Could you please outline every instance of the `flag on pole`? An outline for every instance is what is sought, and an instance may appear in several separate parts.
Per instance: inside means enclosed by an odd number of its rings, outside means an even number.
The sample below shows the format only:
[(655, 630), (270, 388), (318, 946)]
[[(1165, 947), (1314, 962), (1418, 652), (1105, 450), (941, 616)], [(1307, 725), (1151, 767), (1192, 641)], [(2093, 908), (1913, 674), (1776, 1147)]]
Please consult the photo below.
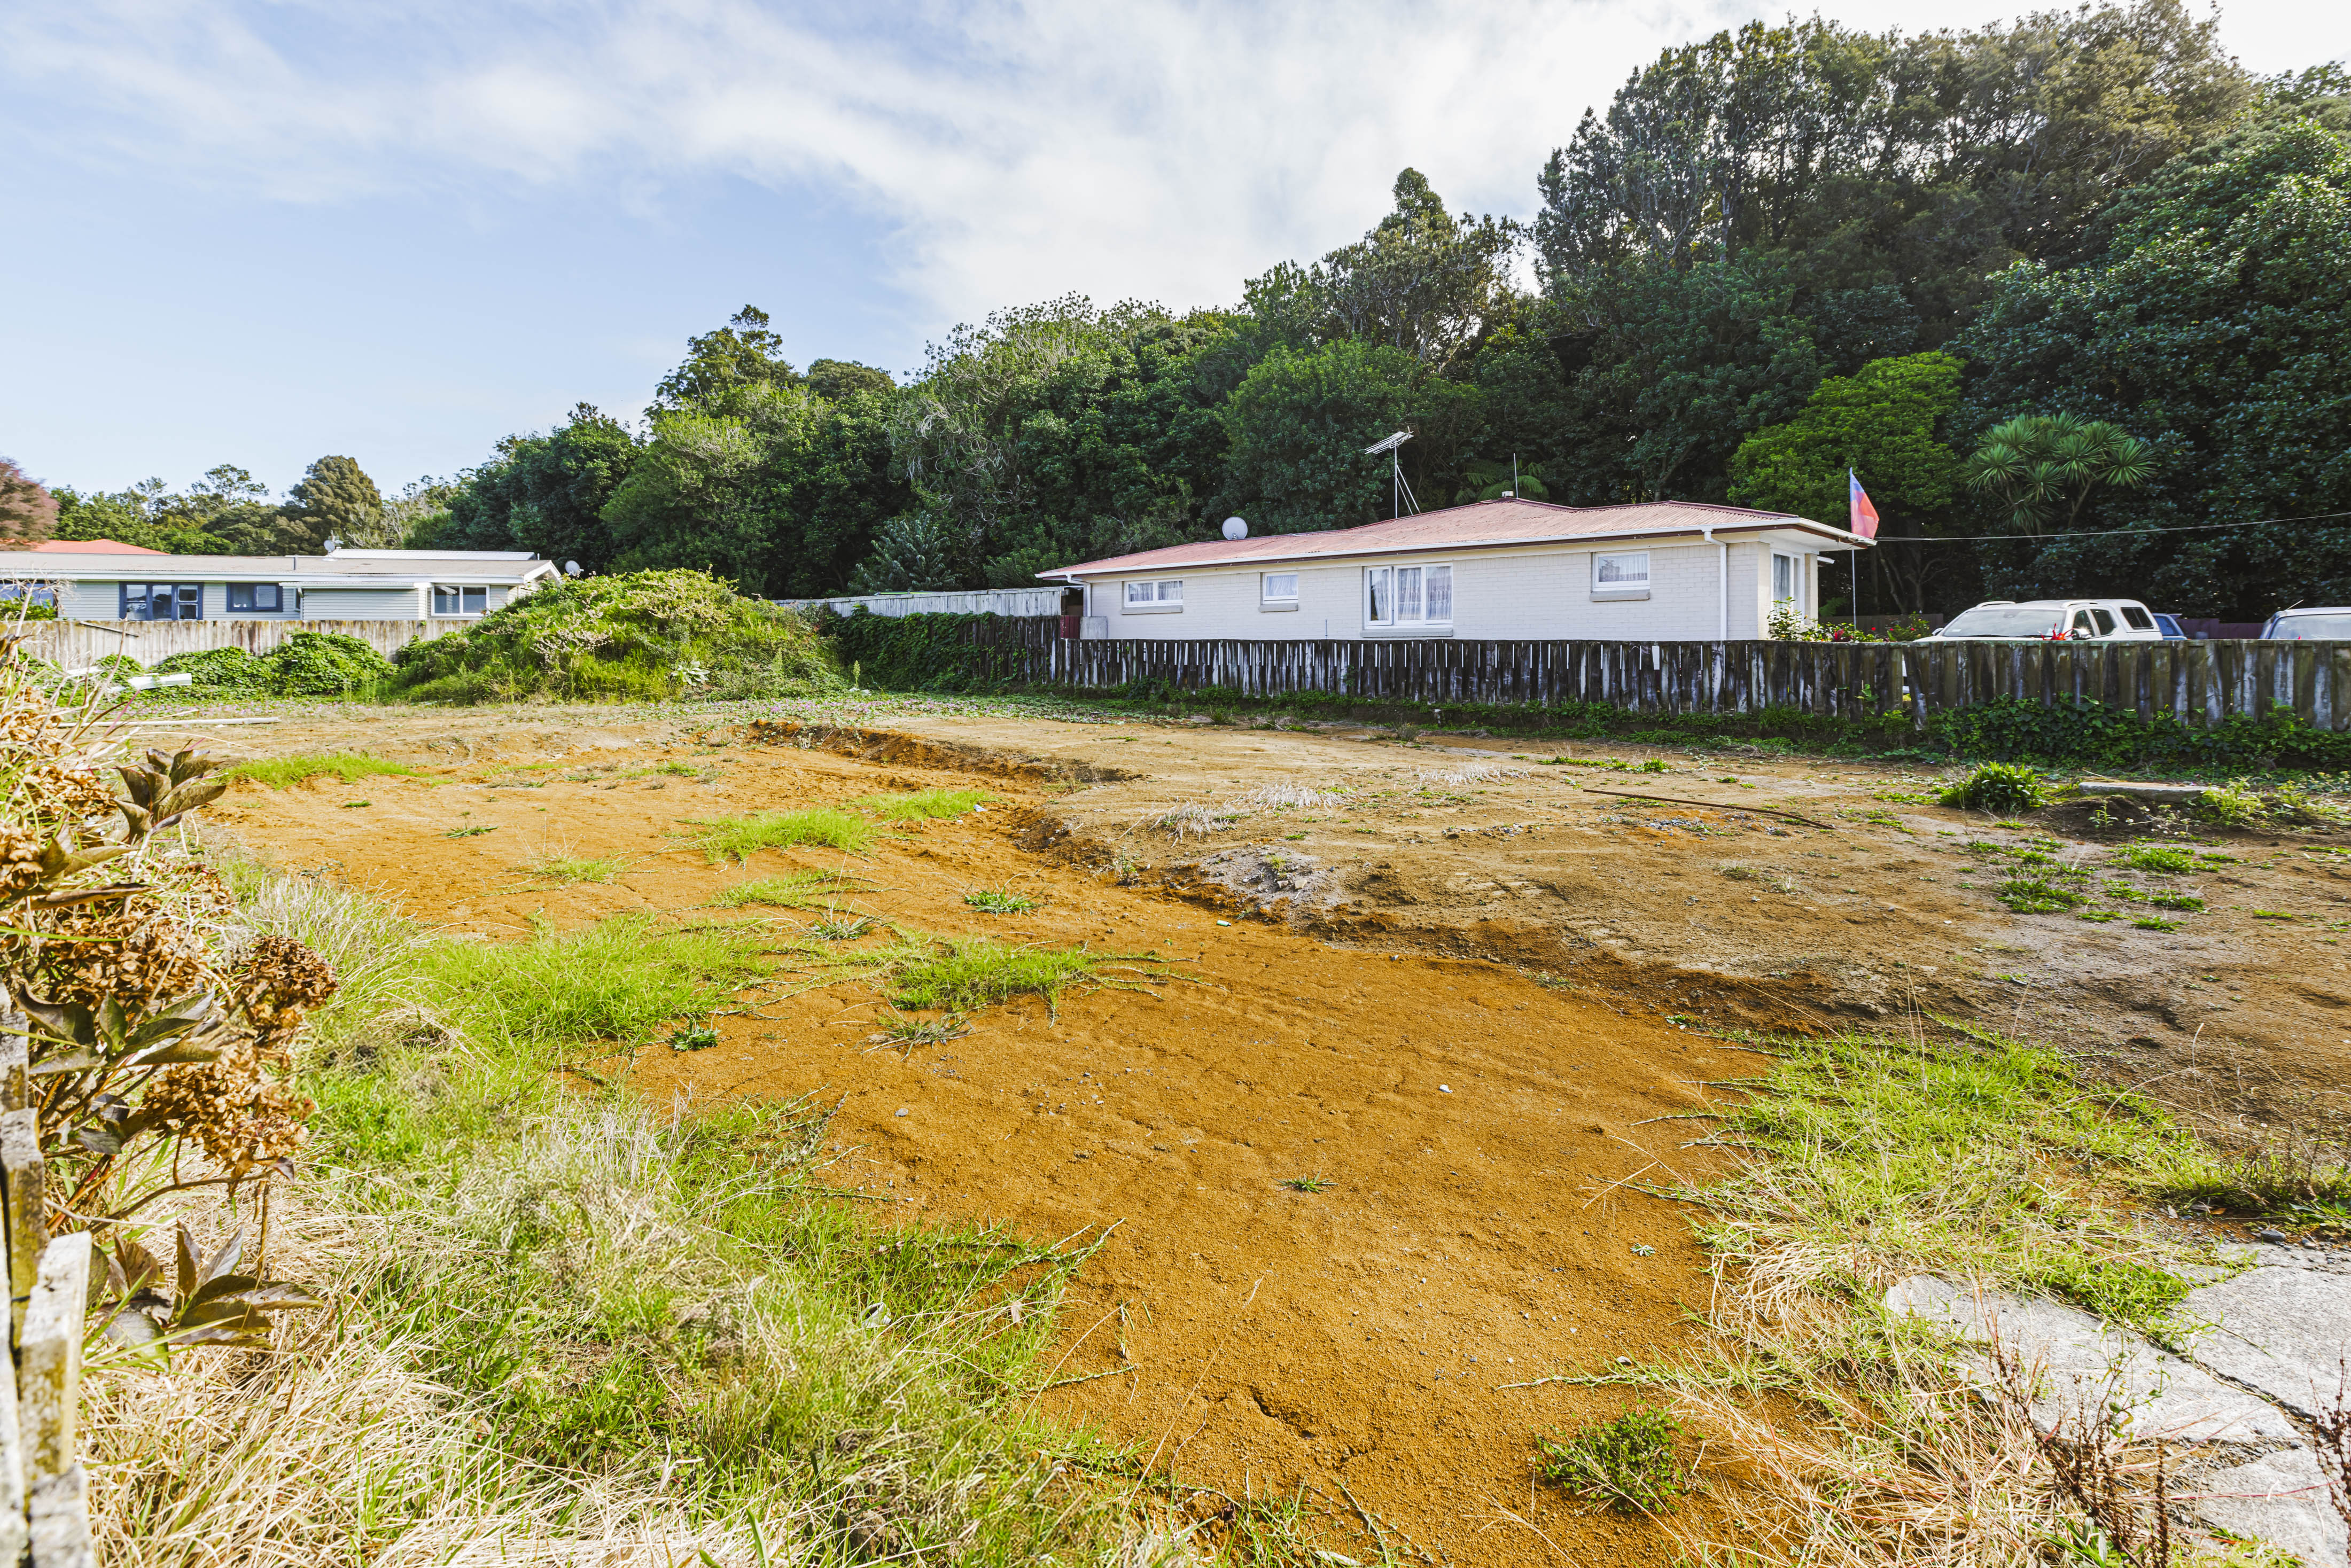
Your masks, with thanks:
[(1849, 531), (1865, 539), (1874, 539), (1879, 521), (1878, 514), (1854, 471), (1849, 468)]

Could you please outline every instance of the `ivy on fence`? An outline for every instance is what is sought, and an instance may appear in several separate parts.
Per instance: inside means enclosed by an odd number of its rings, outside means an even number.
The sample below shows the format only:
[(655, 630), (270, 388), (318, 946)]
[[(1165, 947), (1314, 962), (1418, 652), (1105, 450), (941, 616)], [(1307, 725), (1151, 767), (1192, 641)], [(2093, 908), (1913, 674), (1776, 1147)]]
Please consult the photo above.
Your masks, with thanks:
[(1027, 618), (1010, 618), (983, 613), (921, 613), (900, 616), (877, 616), (861, 607), (854, 615), (820, 614), (816, 621), (820, 631), (831, 641), (842, 668), (856, 666), (862, 684), (886, 689), (940, 692), (995, 692), (1027, 685), (1040, 636)]

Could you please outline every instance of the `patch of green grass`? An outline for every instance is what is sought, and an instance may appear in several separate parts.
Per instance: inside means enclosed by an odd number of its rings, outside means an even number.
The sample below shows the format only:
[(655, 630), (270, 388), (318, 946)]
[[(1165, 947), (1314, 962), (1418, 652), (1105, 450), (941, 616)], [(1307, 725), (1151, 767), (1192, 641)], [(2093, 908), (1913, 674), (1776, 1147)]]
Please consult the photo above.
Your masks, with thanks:
[(2175, 931), (2179, 928), (2178, 922), (2153, 916), (2134, 917), (2131, 923), (2135, 928), (2166, 932)]
[(2147, 902), (2158, 907), (2189, 912), (2201, 912), (2206, 906), (2204, 899), (2195, 894), (2165, 892), (2149, 894)]
[[(1057, 1248), (990, 1226), (932, 1226), (838, 1199), (828, 1111), (814, 1103), (699, 1104), (685, 1115), (549, 1071), (578, 1043), (624, 1039), (704, 1048), (710, 1007), (758, 967), (741, 931), (681, 929), (635, 916), (505, 945), (437, 941), (348, 890), (254, 870), (235, 879), (257, 929), (311, 939), (340, 976), (368, 979), (368, 1019), (342, 1019), (329, 1037), (341, 1050), (303, 1083), (321, 1103), (312, 1155), (331, 1179), (305, 1182), (303, 1209), (331, 1235), (301, 1260), (342, 1313), (335, 1354), (283, 1368), (287, 1398), (352, 1365), (305, 1406), (303, 1440), (343, 1461), (288, 1469), (271, 1483), (289, 1512), (266, 1521), (271, 1547), (225, 1539), (236, 1560), (275, 1550), (344, 1568), (366, 1559), (338, 1534), (356, 1509), (400, 1537), (566, 1539), (578, 1529), (579, 1477), (590, 1473), (688, 1557), (752, 1561), (744, 1521), (760, 1521), (774, 1561), (834, 1560), (843, 1526), (872, 1502), (868, 1465), (879, 1442), (908, 1502), (888, 1515), (901, 1551), (987, 1568), (1114, 1556), (1123, 1511), (1054, 1479), (1094, 1472), (1107, 1457), (1092, 1440), (1035, 1418), (1031, 1398), (1066, 1282), (1092, 1254), (1092, 1237)], [(246, 1516), (211, 1500), (237, 1487), (252, 1451), (205, 1442), (172, 1449), (171, 1464), (146, 1471), (153, 1505), (192, 1523)], [(158, 1440), (142, 1426), (98, 1452), (124, 1464)], [(369, 1441), (311, 1430), (363, 1404)]]
[(1041, 900), (1001, 889), (982, 889), (966, 894), (964, 900), (967, 905), (983, 913), (1002, 915), (1029, 913), (1040, 907)]
[(2254, 918), (2271, 920), (2292, 921), (2301, 917), (2294, 913), (2255, 909), (2249, 912)]
[(585, 883), (609, 884), (628, 869), (630, 862), (625, 855), (585, 856), (570, 852), (568, 849), (547, 849), (534, 853), (515, 870), (540, 883), (562, 885)]
[(303, 754), (247, 761), (227, 770), (228, 778), (249, 779), (277, 790), (317, 777), (330, 777), (346, 785), (363, 778), (384, 776), (416, 776), (419, 769), (356, 752)]
[(2183, 1260), (2137, 1224), (2126, 1199), (2176, 1186), (2183, 1171), (2207, 1168), (2209, 1153), (2164, 1113), (2138, 1097), (2080, 1082), (2059, 1054), (1957, 1025), (1972, 1041), (1946, 1047), (1856, 1038), (1782, 1041), (1786, 1055), (1724, 1110), (1722, 1138), (1758, 1155), (1740, 1176), (1700, 1195), (1717, 1214), (1706, 1235), (1728, 1262), (1746, 1268), (1770, 1254), (1779, 1288), (1797, 1283), (1855, 1301), (1876, 1301), (1883, 1277), (1924, 1270), (2055, 1295), (2141, 1328), (2157, 1328), (2185, 1286), (2156, 1280)]
[(885, 821), (909, 821), (952, 817), (964, 814), (996, 797), (988, 791), (974, 789), (933, 788), (907, 793), (880, 794), (861, 798), (856, 804), (870, 813)]
[(872, 916), (854, 912), (844, 913), (828, 908), (823, 916), (809, 925), (806, 929), (810, 936), (828, 942), (853, 941), (879, 928), (882, 924)]
[(2175, 845), (2143, 843), (2132, 845), (2116, 852), (2115, 859), (2121, 863), (2139, 871), (2164, 874), (2187, 874), (2198, 870), (2196, 858), (2190, 851)]
[(1168, 964), (1153, 954), (1099, 953), (1085, 947), (1012, 946), (987, 936), (939, 937), (909, 932), (895, 945), (826, 961), (819, 986), (851, 977), (870, 978), (888, 994), (893, 1006), (911, 1011), (967, 1013), (1024, 995), (1042, 998), (1052, 1013), (1065, 991), (1104, 989), (1148, 991), (1171, 977)]
[(485, 835), (496, 831), (495, 826), (465, 826), (448, 831), (444, 836), (454, 838), (460, 838)]
[(1608, 1422), (1591, 1424), (1565, 1437), (1540, 1440), (1541, 1477), (1592, 1503), (1625, 1513), (1656, 1514), (1670, 1510), (1686, 1490), (1686, 1478), (1674, 1448), (1682, 1429), (1674, 1416), (1662, 1409), (1635, 1408)]
[(1328, 1178), (1319, 1176), (1307, 1176), (1282, 1179), (1277, 1185), (1286, 1189), (1304, 1193), (1320, 1193), (1329, 1189), (1333, 1185)]
[(706, 1015), (737, 988), (762, 974), (758, 936), (743, 928), (666, 925), (649, 915), (632, 913), (565, 933), (542, 928), (526, 941), (508, 943), (445, 941), (428, 947), (418, 968), (423, 1000), (478, 1041), (533, 1051), (597, 1042), (628, 1045), (645, 1043), (678, 1017)]
[(677, 759), (666, 759), (657, 763), (623, 770), (616, 776), (624, 779), (657, 776), (693, 778), (702, 776), (705, 770), (691, 763)]
[(2004, 880), (1996, 891), (1996, 897), (2011, 911), (2022, 914), (2055, 913), (2076, 907), (2086, 902), (2082, 894), (2054, 883), (2043, 876), (2018, 876)]
[(768, 811), (736, 817), (688, 820), (700, 831), (687, 836), (685, 845), (701, 850), (710, 864), (730, 858), (741, 864), (760, 850), (813, 844), (855, 853), (864, 853), (880, 833), (868, 819), (833, 808), (813, 808), (791, 811)]
[(2048, 803), (2052, 797), (2050, 782), (2036, 770), (2021, 765), (1992, 762), (1980, 765), (1940, 794), (1940, 803), (1967, 810), (2010, 813), (2035, 810)]
[(710, 903), (718, 907), (737, 908), (756, 905), (805, 911), (820, 907), (820, 900), (828, 904), (838, 893), (868, 891), (872, 884), (839, 871), (802, 869), (778, 876), (748, 880), (723, 889)]

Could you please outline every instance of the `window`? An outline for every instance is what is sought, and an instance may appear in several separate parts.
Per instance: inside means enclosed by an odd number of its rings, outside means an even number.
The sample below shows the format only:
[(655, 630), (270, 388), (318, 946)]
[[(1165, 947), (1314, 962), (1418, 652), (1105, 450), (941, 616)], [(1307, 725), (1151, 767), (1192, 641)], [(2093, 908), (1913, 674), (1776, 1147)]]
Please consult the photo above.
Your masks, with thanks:
[(1772, 574), (1772, 597), (1775, 601), (1794, 601), (1797, 598), (1797, 577), (1795, 557), (1775, 553), (1771, 558)]
[(1299, 598), (1299, 577), (1297, 573), (1268, 573), (1263, 575), (1261, 581), (1261, 599), (1268, 602), (1295, 602)]
[(1596, 597), (1646, 597), (1649, 588), (1649, 554), (1643, 552), (1593, 555), (1593, 591)]
[(2086, 638), (2095, 635), (2089, 611), (2082, 610), (2074, 612), (2072, 618), (2071, 632), (2074, 636)]
[(1449, 626), (1452, 617), (1451, 566), (1415, 566), (1366, 569), (1366, 622), (1373, 627), (1398, 627), (1413, 625)]
[(2122, 612), (2125, 622), (2133, 629), (2142, 631), (2156, 630), (2155, 623), (2148, 612), (2137, 604), (2126, 604), (2122, 607)]
[(1152, 581), (1130, 581), (1124, 584), (1124, 601), (1126, 609), (1132, 612), (1150, 611), (1181, 612), (1184, 586), (1180, 580)]
[(432, 612), (435, 615), (481, 615), (486, 611), (486, 587), (434, 584), (432, 591)]
[(2092, 613), (2096, 621), (2098, 636), (2110, 636), (2116, 629), (2116, 620), (2113, 614), (2105, 609), (2093, 607)]
[(144, 621), (202, 620), (202, 586), (197, 584), (124, 583), (119, 585), (119, 619)]
[(227, 608), (231, 611), (256, 611), (277, 612), (283, 608), (282, 585), (274, 583), (232, 584), (227, 588)]

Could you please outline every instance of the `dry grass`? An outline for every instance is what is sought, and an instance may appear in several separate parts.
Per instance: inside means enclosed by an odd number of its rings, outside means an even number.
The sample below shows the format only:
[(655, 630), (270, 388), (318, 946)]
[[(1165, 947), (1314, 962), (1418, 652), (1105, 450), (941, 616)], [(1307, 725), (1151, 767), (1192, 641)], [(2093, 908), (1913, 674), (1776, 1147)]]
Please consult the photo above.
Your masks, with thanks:
[(1151, 826), (1168, 833), (1179, 842), (1188, 836), (1206, 836), (1224, 831), (1230, 828), (1242, 813), (1231, 808), (1215, 808), (1200, 803), (1187, 803), (1172, 809), (1151, 821)]

